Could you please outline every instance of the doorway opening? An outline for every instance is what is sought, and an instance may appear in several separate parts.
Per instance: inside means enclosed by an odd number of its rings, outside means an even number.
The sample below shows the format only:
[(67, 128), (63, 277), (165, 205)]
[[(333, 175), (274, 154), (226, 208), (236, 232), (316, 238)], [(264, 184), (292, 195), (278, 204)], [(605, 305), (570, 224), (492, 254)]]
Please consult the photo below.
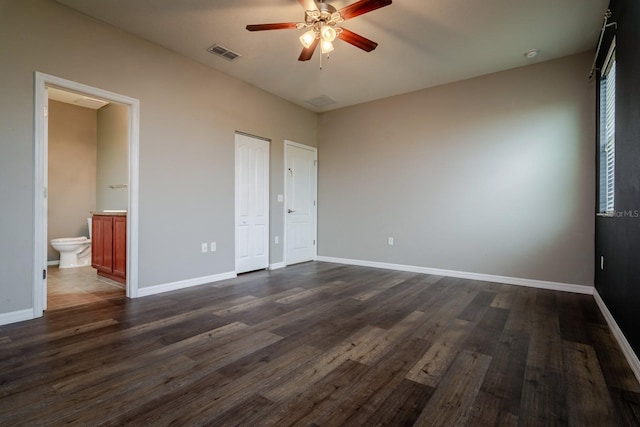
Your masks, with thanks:
[[(125, 142), (127, 151), (126, 166), (126, 182), (110, 183), (110, 189), (115, 193), (103, 195), (107, 200), (115, 195), (120, 201), (119, 209), (110, 209), (102, 204), (101, 210), (112, 210), (120, 214), (126, 211), (126, 265), (127, 273), (125, 286), (127, 297), (134, 298), (138, 296), (138, 158), (139, 136), (139, 100), (58, 77), (35, 72), (35, 179), (35, 224), (33, 286), (33, 317), (40, 317), (47, 308), (49, 241), (48, 237), (49, 221), (48, 213), (49, 201), (49, 116), (50, 111), (49, 100), (49, 89), (56, 93), (52, 99), (69, 94), (87, 101), (104, 105), (113, 104), (113, 111), (117, 110), (117, 106), (122, 106), (127, 124)], [(64, 274), (71, 275), (87, 275), (88, 271), (83, 267), (65, 269)], [(127, 193), (115, 194), (116, 189)], [(52, 277), (53, 281), (61, 277)], [(88, 222), (86, 235), (90, 226)]]
[(127, 211), (128, 153), (128, 106), (58, 89), (52, 86), (48, 89), (48, 138), (47, 257), (47, 310), (55, 310), (125, 296), (125, 284), (98, 275), (92, 259), (92, 243), (93, 213), (108, 210)]

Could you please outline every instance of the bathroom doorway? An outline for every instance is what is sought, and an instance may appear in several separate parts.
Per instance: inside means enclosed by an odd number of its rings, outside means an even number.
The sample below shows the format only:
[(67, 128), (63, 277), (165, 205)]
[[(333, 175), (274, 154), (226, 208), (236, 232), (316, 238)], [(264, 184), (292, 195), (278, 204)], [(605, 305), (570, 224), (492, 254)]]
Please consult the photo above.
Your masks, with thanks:
[[(126, 294), (132, 298), (137, 296), (137, 267), (138, 225), (137, 217), (138, 195), (138, 150), (139, 104), (138, 100), (56, 77), (36, 72), (35, 134), (35, 181), (36, 187), (35, 210), (34, 281), (33, 294), (34, 317), (41, 317), (46, 307), (51, 283), (53, 308), (61, 308)], [(125, 284), (118, 284), (97, 276), (96, 270), (88, 266), (59, 269), (49, 261), (55, 254), (49, 244), (51, 238), (89, 236), (89, 225), (90, 211), (106, 211), (126, 211), (126, 228), (127, 276)], [(65, 117), (60, 111), (69, 114), (73, 121), (74, 114), (89, 116), (96, 115), (94, 124), (96, 136), (95, 148), (70, 144), (63, 140), (60, 152), (60, 141), (52, 141), (50, 132), (67, 131), (78, 126), (49, 123), (49, 119)], [(99, 133), (107, 133), (104, 139), (111, 138), (108, 127), (99, 129), (98, 111), (104, 108), (100, 115), (105, 121), (119, 114), (126, 123), (124, 147), (126, 152), (123, 164), (113, 171), (104, 171), (114, 153), (99, 151)], [(55, 170), (60, 176), (55, 177), (56, 182), (50, 182), (50, 161), (68, 162)], [(75, 133), (86, 133), (88, 127), (79, 126)], [(49, 208), (55, 208), (55, 219), (48, 215)], [(92, 171), (89, 159), (93, 155), (96, 160)], [(58, 236), (52, 236), (50, 228), (56, 228)], [(77, 217), (66, 222), (65, 216)], [(62, 138), (73, 139), (73, 133)], [(66, 212), (65, 203), (71, 208)], [(88, 106), (93, 112), (86, 112)]]
[(47, 268), (47, 310), (53, 310), (125, 296), (125, 284), (97, 275), (97, 270), (92, 267), (91, 229), (92, 213), (107, 210), (120, 210), (126, 212), (128, 203), (127, 191), (128, 173), (128, 106), (52, 87), (48, 87), (48, 127)]

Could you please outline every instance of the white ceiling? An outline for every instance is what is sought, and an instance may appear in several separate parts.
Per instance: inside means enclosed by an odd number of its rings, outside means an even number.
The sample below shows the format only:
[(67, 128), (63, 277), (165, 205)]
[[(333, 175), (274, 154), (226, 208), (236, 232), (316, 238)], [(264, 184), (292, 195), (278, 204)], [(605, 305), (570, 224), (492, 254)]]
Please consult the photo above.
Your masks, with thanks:
[[(393, 4), (347, 21), (342, 26), (378, 43), (377, 49), (368, 53), (342, 41), (337, 41), (329, 59), (323, 58), (323, 69), (319, 68), (319, 49), (310, 61), (300, 63), (297, 59), (302, 48), (298, 38), (305, 30), (284, 30), (249, 32), (244, 28), (248, 24), (304, 21), (304, 10), (296, 0), (57, 0), (63, 4), (249, 83), (313, 111), (325, 111), (491, 73), (595, 49), (608, 0), (394, 0)], [(243, 56), (231, 62), (208, 53), (205, 49), (215, 43), (239, 53)], [(337, 102), (326, 107), (315, 107), (307, 101), (324, 95)], [(338, 10), (356, 0), (337, 0), (330, 2)], [(523, 53), (531, 49), (539, 49), (538, 58), (526, 59)]]

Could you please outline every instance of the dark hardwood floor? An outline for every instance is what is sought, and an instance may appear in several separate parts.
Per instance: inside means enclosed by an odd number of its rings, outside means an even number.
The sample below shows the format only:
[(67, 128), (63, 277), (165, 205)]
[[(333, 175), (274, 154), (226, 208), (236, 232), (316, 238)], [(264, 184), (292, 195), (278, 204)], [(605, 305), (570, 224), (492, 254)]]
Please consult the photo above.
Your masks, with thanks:
[(378, 425), (505, 426), (629, 426), (640, 425), (640, 387), (591, 296), (451, 278), (315, 262), (244, 275), (236, 279), (134, 300), (115, 298), (81, 306), (49, 311), (43, 318), (0, 327), (0, 425), (230, 425), (373, 426)]

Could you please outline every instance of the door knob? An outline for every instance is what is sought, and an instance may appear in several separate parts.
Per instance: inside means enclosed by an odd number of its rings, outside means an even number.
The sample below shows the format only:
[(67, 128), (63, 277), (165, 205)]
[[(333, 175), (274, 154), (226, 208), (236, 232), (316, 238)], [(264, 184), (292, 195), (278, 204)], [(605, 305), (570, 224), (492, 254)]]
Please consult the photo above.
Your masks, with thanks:
[(296, 211), (295, 210), (289, 209), (288, 208), (288, 213), (292, 213)]

